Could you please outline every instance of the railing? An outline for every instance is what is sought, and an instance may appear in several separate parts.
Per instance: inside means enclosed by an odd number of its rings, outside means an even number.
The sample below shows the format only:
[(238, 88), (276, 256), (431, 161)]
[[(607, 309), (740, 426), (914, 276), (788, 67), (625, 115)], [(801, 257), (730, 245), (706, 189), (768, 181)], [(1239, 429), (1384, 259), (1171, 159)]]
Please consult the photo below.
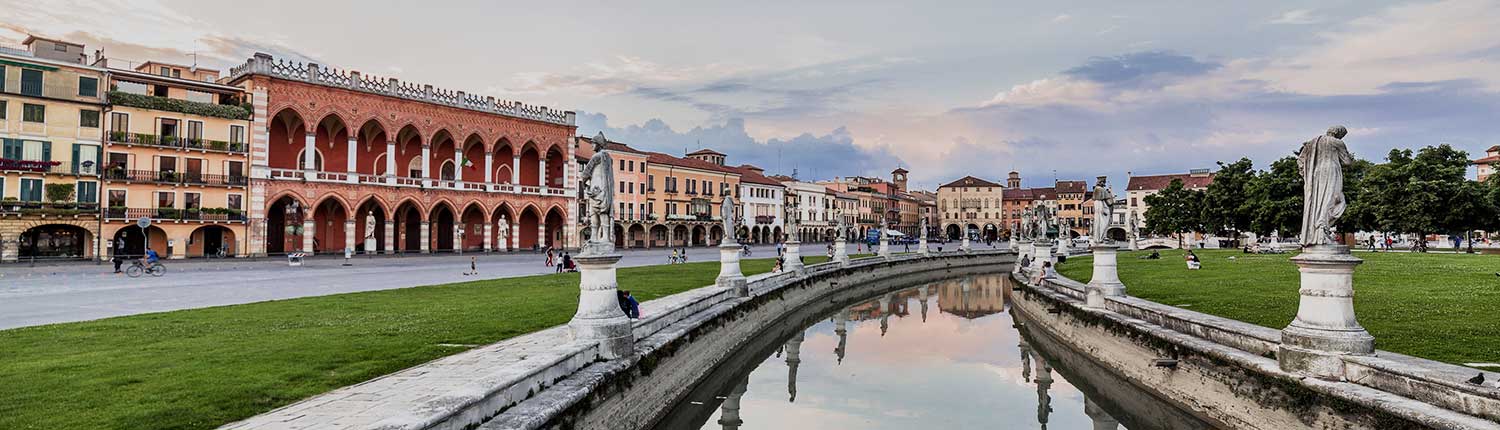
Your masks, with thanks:
[(174, 184), (224, 186), (244, 186), (248, 184), (248, 177), (241, 175), (204, 174), (192, 172), (159, 171), (147, 170), (107, 169), (101, 174), (105, 180), (115, 180), (132, 182)]
[(528, 186), (522, 185), (524, 186), (520, 186), (521, 193), (526, 194), (541, 194), (541, 187), (535, 186)]
[(157, 220), (188, 221), (234, 221), (243, 222), (247, 220), (246, 214), (242, 211), (219, 208), (189, 208), (185, 209), (171, 208), (141, 208), (109, 207), (104, 210), (106, 219), (118, 219), (133, 220), (145, 217)]
[(765, 215), (759, 215), (754, 217), (757, 224), (773, 224), (776, 218), (775, 216)]
[(200, 150), (208, 150), (238, 153), (248, 152), (248, 142), (232, 142), (217, 140), (190, 138), (185, 138), (174, 136), (160, 136), (152, 134), (138, 133), (131, 133), (120, 131), (109, 131), (108, 140), (113, 143), (136, 145), (154, 146)]
[(396, 185), (413, 186), (419, 186), (423, 185), (423, 178), (402, 177), (394, 177)]
[(301, 170), (272, 168), (270, 171), (270, 177), (273, 179), (279, 179), (283, 178), (288, 179), (295, 179), (300, 180), (305, 179), (305, 172)]
[(321, 66), (315, 63), (303, 63), (276, 59), (267, 54), (257, 53), (245, 63), (231, 68), (229, 76), (230, 80), (249, 75), (256, 74), (403, 98), (513, 117), (569, 126), (575, 125), (575, 116), (573, 112), (557, 110), (542, 106), (534, 106), (514, 101), (498, 100), (493, 97), (482, 97), (464, 92), (402, 82), (395, 78), (382, 79), (374, 76), (366, 76), (357, 71), (345, 71)]
[(547, 195), (566, 195), (567, 190), (562, 188), (549, 188), (551, 187), (545, 189)]
[(24, 215), (44, 215), (65, 216), (98, 214), (99, 210), (98, 204), (94, 203), (59, 202), (17, 201), (0, 201), (0, 213), (18, 213)]

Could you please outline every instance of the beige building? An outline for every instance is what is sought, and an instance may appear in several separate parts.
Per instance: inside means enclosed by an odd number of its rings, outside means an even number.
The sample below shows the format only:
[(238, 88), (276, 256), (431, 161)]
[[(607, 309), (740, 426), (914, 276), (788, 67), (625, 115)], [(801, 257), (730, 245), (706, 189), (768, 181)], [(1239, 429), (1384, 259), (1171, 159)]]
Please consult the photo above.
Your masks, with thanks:
[[(109, 68), (110, 84), (103, 176), (104, 211), (103, 236), (114, 242), (111, 252), (132, 256), (143, 254), (145, 245), (167, 258), (250, 256), (251, 252), (247, 234), (248, 145), (252, 123), (249, 94), (237, 87), (215, 83), (219, 72), (215, 70), (147, 61), (132, 70)], [(144, 233), (135, 223), (142, 218), (152, 219), (152, 225)], [(105, 58), (95, 64), (110, 66)]]
[(0, 226), (0, 261), (44, 259), (83, 259), (95, 257), (104, 243), (99, 240), (99, 165), (103, 127), (105, 71), (85, 65), (82, 45), (31, 36), (24, 43), (25, 49), (0, 48), (0, 140)]
[(1145, 202), (1145, 198), (1166, 188), (1174, 181), (1182, 181), (1185, 188), (1191, 190), (1203, 190), (1211, 183), (1213, 178), (1210, 169), (1194, 169), (1186, 174), (1168, 174), (1164, 175), (1130, 176), (1127, 185), (1125, 194), (1127, 221), (1132, 213), (1136, 216), (1140, 228), (1144, 228), (1146, 220), (1146, 215), (1149, 205)]
[(937, 194), (937, 210), (941, 217), (942, 236), (950, 240), (959, 240), (966, 235), (972, 240), (998, 240), (1004, 224), (1003, 216), (1004, 212), (1002, 204), (1004, 187), (997, 183), (971, 176), (966, 176), (939, 187)]

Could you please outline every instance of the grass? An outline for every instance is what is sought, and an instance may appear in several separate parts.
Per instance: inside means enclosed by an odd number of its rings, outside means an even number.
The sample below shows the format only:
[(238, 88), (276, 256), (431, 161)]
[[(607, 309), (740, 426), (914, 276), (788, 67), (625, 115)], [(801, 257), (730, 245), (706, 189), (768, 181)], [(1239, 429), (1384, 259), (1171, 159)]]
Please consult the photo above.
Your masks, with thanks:
[[(0, 429), (209, 429), (312, 396), (475, 347), (565, 323), (577, 311), (577, 272), (285, 300), (141, 315), (0, 331)], [(712, 284), (720, 268), (717, 261), (618, 269), (619, 285), (644, 301)], [(748, 275), (771, 271), (773, 259), (742, 260), (742, 271)], [(826, 261), (825, 257), (807, 256), (807, 263)]]
[[(1355, 254), (1366, 261), (1354, 272), (1355, 307), (1359, 322), (1376, 338), (1376, 348), (1451, 363), (1500, 362), (1500, 280), (1495, 274), (1500, 268), (1500, 257), (1474, 254), (1360, 253)], [(1292, 255), (1253, 255), (1234, 250), (1198, 250), (1203, 269), (1196, 271), (1187, 270), (1180, 251), (1163, 251), (1161, 260), (1140, 259), (1146, 252), (1121, 252), (1118, 273), (1130, 295), (1165, 304), (1278, 329), (1286, 327), (1296, 315), (1299, 299), (1299, 278), (1296, 266), (1288, 260)], [(1077, 257), (1060, 265), (1060, 274), (1086, 283), (1092, 275), (1092, 257)]]

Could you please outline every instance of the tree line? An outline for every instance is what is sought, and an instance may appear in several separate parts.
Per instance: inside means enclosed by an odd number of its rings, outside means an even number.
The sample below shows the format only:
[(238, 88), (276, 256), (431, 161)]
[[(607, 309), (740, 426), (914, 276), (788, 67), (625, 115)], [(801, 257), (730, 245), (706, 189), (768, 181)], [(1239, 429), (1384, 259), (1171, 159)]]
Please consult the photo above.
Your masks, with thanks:
[[(1344, 192), (1348, 207), (1336, 225), (1340, 232), (1366, 231), (1393, 234), (1453, 234), (1465, 236), (1477, 230), (1500, 231), (1500, 174), (1482, 183), (1466, 179), (1469, 155), (1446, 144), (1416, 149), (1392, 149), (1381, 164), (1359, 158), (1344, 169)], [(1168, 187), (1143, 199), (1148, 206), (1142, 231), (1155, 235), (1201, 233), (1237, 238), (1244, 232), (1265, 236), (1277, 233), (1287, 238), (1300, 230), (1303, 201), (1303, 183), (1295, 154), (1272, 162), (1267, 170), (1255, 170), (1251, 160), (1244, 158), (1231, 163), (1218, 162), (1218, 169), (1209, 185), (1201, 190), (1186, 189), (1180, 180), (1174, 180)], [(1425, 249), (1425, 239), (1418, 243)]]

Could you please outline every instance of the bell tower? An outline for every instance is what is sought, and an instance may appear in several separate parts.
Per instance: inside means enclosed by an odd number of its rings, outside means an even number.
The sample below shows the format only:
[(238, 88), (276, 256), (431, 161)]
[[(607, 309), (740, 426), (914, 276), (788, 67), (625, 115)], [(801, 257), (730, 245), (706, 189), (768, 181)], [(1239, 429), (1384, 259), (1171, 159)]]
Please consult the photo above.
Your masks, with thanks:
[(908, 171), (902, 168), (898, 168), (892, 171), (892, 181), (900, 191), (907, 191), (907, 177)]

